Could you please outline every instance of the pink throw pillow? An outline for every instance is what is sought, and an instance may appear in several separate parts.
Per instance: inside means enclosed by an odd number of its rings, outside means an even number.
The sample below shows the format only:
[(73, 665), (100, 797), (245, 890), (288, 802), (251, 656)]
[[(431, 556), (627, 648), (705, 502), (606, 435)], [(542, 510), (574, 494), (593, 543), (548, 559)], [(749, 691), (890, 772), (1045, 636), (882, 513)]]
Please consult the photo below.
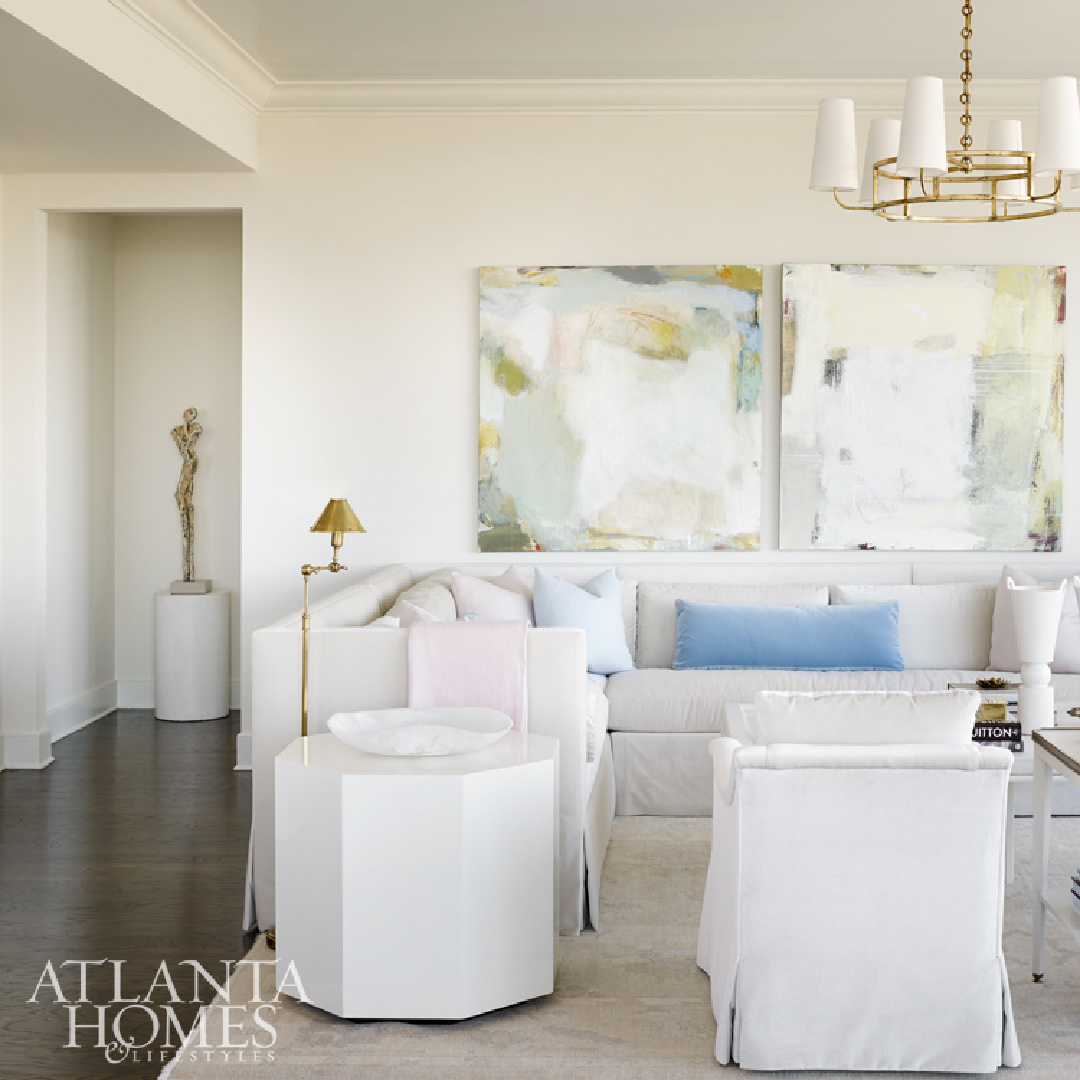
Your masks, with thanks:
[(485, 621), (500, 621), (523, 620), (532, 626), (533, 622), (532, 604), (528, 597), (515, 589), (506, 588), (492, 582), (455, 572), (451, 579), (451, 585), (459, 617), (472, 612)]
[[(1034, 585), (1039, 583), (1034, 577), (1013, 567), (1003, 566), (995, 598), (989, 665), (989, 669), (1007, 672), (1018, 672), (1020, 667), (1015, 636), (1013, 618), (1006, 580), (1010, 576), (1016, 585)], [(1053, 673), (1080, 673), (1080, 608), (1071, 580), (1066, 589), (1054, 657), (1050, 666)]]

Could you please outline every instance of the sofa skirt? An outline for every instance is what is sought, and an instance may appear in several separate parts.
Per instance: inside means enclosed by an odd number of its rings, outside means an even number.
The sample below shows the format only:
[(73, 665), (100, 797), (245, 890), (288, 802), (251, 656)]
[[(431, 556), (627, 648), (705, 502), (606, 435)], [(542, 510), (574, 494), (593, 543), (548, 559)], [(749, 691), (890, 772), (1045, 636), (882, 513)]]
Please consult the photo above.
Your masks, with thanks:
[[(719, 737), (720, 732), (690, 732), (652, 733), (615, 731), (610, 733), (615, 775), (616, 813), (621, 816), (712, 816), (712, 761), (708, 748), (711, 741)], [(1057, 816), (1068, 815), (1080, 816), (1080, 790), (1060, 777), (1055, 777), (1052, 792), (1052, 813)], [(1013, 765), (1015, 773), (1026, 781), (1018, 784), (1015, 793), (1015, 815), (1030, 816), (1032, 812), (1031, 755), (1027, 754)]]

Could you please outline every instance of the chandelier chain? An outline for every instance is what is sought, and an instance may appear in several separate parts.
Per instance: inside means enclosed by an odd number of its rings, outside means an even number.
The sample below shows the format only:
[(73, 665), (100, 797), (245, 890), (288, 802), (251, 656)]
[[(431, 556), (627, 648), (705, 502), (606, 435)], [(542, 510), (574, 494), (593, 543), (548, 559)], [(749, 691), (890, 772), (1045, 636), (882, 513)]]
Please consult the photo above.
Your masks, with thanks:
[[(971, 97), (970, 86), (972, 78), (971, 67), (972, 52), (971, 45), (972, 32), (971, 21), (973, 10), (971, 0), (965, 0), (961, 9), (965, 22), (961, 34), (964, 44), (960, 56), (964, 63), (964, 70), (961, 76), (962, 90), (959, 99), (964, 110), (960, 120), (965, 130), (961, 140), (961, 146), (964, 151), (970, 150), (972, 143), (970, 128), (972, 121), (970, 110)], [(964, 156), (964, 165), (970, 167), (970, 159)]]

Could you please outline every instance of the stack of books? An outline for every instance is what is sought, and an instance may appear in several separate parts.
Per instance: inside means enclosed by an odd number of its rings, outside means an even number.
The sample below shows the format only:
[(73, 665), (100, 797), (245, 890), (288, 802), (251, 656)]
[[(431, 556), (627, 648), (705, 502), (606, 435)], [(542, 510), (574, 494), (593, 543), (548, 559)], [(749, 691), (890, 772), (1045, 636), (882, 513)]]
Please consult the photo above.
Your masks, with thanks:
[(984, 697), (978, 711), (973, 732), (973, 741), (982, 745), (999, 746), (1017, 753), (1023, 752), (1023, 743), (1018, 712), (1018, 687), (1015, 683), (989, 689), (974, 683), (949, 683), (949, 689), (967, 689), (978, 690)]
[(1070, 885), (1070, 899), (1074, 912), (1080, 915), (1080, 868), (1071, 876)]

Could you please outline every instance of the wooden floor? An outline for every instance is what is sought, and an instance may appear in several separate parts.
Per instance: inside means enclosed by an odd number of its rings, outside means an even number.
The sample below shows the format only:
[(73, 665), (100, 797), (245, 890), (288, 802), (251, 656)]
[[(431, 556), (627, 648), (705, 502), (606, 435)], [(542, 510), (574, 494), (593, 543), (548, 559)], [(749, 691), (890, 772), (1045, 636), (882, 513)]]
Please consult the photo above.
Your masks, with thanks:
[[(197, 960), (220, 981), (223, 961), (241, 959), (253, 940), (240, 931), (251, 802), (250, 772), (233, 772), (239, 717), (181, 725), (154, 720), (150, 711), (120, 710), (55, 743), (55, 762), (44, 771), (0, 771), (0, 1079), (13, 1080), (157, 1077), (162, 1067), (159, 1050), (133, 1053), (121, 1064), (109, 1064), (93, 1029), (76, 1032), (83, 1049), (67, 1049), (69, 1014), (47, 984), (38, 994), (38, 1005), (26, 1003), (50, 959), (71, 1002), (79, 995), (79, 968), (59, 966), (66, 960), (120, 960), (123, 997), (145, 996), (163, 959), (167, 962), (180, 996), (191, 999), (191, 968), (179, 961)], [(87, 967), (87, 1003), (79, 1007), (77, 1023), (96, 1022), (95, 1005), (106, 1005), (113, 996), (114, 966)], [(152, 1021), (140, 1010), (130, 1010), (121, 1028), (126, 1040), (139, 1042), (152, 1033)], [(195, 1014), (194, 1005), (173, 1006), (186, 1030)], [(161, 989), (154, 996), (159, 1016), (169, 994)], [(108, 1007), (109, 1025), (121, 1005)]]

